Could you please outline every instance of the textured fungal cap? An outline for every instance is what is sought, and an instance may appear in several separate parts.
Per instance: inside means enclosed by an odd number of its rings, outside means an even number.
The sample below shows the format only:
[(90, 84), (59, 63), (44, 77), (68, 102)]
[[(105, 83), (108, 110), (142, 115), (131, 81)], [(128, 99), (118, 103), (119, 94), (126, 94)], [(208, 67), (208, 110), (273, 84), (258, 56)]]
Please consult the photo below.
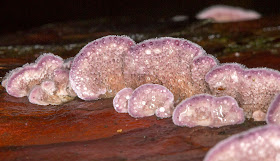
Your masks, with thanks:
[(54, 95), (54, 93), (57, 89), (54, 81), (50, 81), (48, 80), (43, 82), (42, 81), (41, 86), (42, 90), (47, 91), (45, 92), (52, 95), (53, 93)]
[(271, 103), (268, 109), (266, 117), (266, 120), (268, 124), (275, 124), (280, 125), (280, 94), (278, 94)]
[(125, 82), (123, 78), (123, 57), (134, 43), (132, 39), (122, 36), (106, 36), (89, 43), (76, 55), (72, 63), (70, 71), (70, 82), (72, 87), (77, 94), (79, 98), (86, 100), (91, 100), (98, 99), (103, 96), (104, 97), (113, 97), (117, 92), (125, 87)]
[(27, 64), (22, 67), (17, 68), (8, 73), (8, 74), (2, 84), (6, 89), (8, 93), (9, 94), (15, 97), (22, 97), (27, 96), (32, 87), (36, 85), (41, 83), (42, 81), (47, 79), (51, 79), (53, 75), (52, 75), (54, 70), (63, 66), (63, 59), (59, 57), (49, 53), (50, 54), (44, 54), (37, 59), (35, 63), (31, 64)]
[(257, 19), (261, 17), (262, 16), (258, 13), (254, 11), (250, 10), (246, 10), (238, 7), (234, 7), (222, 5), (216, 5), (205, 9), (199, 13), (197, 14), (196, 18), (199, 19), (212, 19), (217, 22), (227, 22), (240, 21)]
[(129, 100), (133, 92), (133, 89), (131, 88), (125, 88), (121, 90), (116, 94), (116, 95), (113, 100), (113, 105), (115, 110), (120, 113), (127, 113), (128, 104), (128, 100)]
[(29, 101), (34, 104), (43, 105), (50, 105), (48, 104), (54, 105), (58, 105), (69, 101), (73, 99), (76, 95), (70, 86), (69, 79), (69, 69), (58, 68), (53, 71), (53, 75), (52, 80), (46, 80), (44, 81), (39, 85), (34, 86), (31, 90), (28, 96)]
[(162, 37), (164, 38), (146, 40), (146, 41), (140, 43), (133, 47), (130, 53), (126, 54), (124, 61), (124, 77), (126, 81), (126, 87), (136, 88), (141, 85), (147, 83), (161, 84), (170, 90), (175, 96), (177, 102), (187, 97), (192, 96), (195, 90), (192, 83), (191, 72), (191, 65), (194, 58), (198, 56), (206, 54), (204, 50), (198, 45), (187, 40), (167, 37)]
[(245, 132), (232, 136), (227, 139), (222, 141), (219, 143), (209, 151), (203, 161), (278, 161), (280, 152), (280, 126), (267, 125), (262, 127), (255, 128)]
[(134, 90), (128, 102), (128, 112), (131, 116), (136, 118), (141, 117), (151, 116), (155, 114), (156, 114), (157, 117), (163, 118), (170, 117), (172, 114), (174, 108), (173, 104), (174, 98), (173, 94), (166, 88), (163, 86), (156, 84), (144, 84)]
[(63, 97), (66, 96), (75, 97), (76, 95), (76, 94), (73, 90), (70, 85), (69, 78), (69, 70), (67, 69), (61, 68), (63, 69), (57, 69), (55, 70), (53, 75), (54, 75), (52, 80), (55, 82), (57, 90), (56, 91), (56, 95)]
[(191, 68), (191, 75), (193, 82), (194, 90), (196, 90), (195, 94), (208, 93), (210, 92), (208, 86), (208, 85), (205, 81), (205, 75), (213, 68), (218, 65), (218, 61), (215, 57), (208, 55), (206, 56), (201, 56), (194, 59)]
[(48, 91), (45, 91), (44, 87), (42, 87), (38, 85), (37, 85), (33, 87), (33, 90), (32, 88), (28, 97), (30, 103), (41, 105), (49, 105), (48, 100), (47, 102), (48, 96)]
[[(61, 87), (61, 85), (56, 85), (54, 84), (59, 84), (52, 81), (45, 81), (41, 83), (43, 84), (37, 85), (35, 85), (31, 90), (28, 96), (29, 102), (34, 104), (43, 105), (57, 105), (73, 100), (76, 95), (68, 91), (66, 91), (66, 89)], [(62, 94), (61, 91), (64, 91)]]
[(13, 96), (18, 97), (28, 96), (30, 102), (35, 104), (44, 105), (50, 105), (48, 104), (57, 105), (66, 102), (73, 99), (76, 95), (70, 86), (69, 81), (69, 70), (66, 68), (69, 68), (71, 64), (68, 60), (65, 64), (63, 59), (58, 56), (48, 53), (50, 54), (44, 54), (37, 59), (35, 63), (31, 64), (27, 64), (22, 67), (13, 70), (7, 74), (2, 84), (6, 89), (9, 94)]
[[(257, 68), (247, 69), (239, 64), (224, 64), (215, 68), (206, 75), (205, 79), (209, 86), (212, 93), (217, 96), (221, 96), (228, 95), (234, 97), (242, 108), (243, 108), (247, 118), (251, 118), (252, 117), (256, 120), (260, 120), (259, 116), (263, 113), (266, 113), (268, 107), (271, 101), (276, 94), (280, 92), (280, 73), (274, 70), (265, 68)], [(264, 122), (264, 116), (262, 120)], [(256, 113), (253, 115), (254, 111)]]
[(211, 71), (207, 73), (205, 77), (205, 81), (209, 84), (211, 92), (215, 95), (220, 96), (228, 95), (233, 97), (236, 98), (240, 89), (240, 79), (242, 76), (243, 69), (244, 67), (239, 64), (238, 64), (232, 63), (234, 64), (224, 64), (220, 66), (218, 66)]
[(218, 127), (235, 124), (239, 124), (244, 122), (244, 115), (243, 110), (239, 107), (237, 103), (233, 98), (228, 96), (222, 97), (215, 97), (210, 95), (204, 94), (200, 94), (202, 95), (197, 95), (187, 99), (181, 102), (175, 109), (173, 113), (173, 117), (172, 118), (175, 125), (192, 127), (197, 126), (201, 126)]

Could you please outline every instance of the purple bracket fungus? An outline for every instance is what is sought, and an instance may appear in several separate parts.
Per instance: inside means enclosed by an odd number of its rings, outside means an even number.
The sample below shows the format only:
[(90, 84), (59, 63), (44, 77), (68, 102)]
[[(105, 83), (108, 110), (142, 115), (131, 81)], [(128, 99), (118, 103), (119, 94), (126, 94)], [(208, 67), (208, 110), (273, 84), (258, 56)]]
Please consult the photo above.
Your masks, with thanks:
[(2, 86), (5, 87), (7, 92), (11, 95), (15, 97), (21, 97), (28, 96), (31, 103), (40, 104), (38, 105), (59, 104), (72, 100), (76, 95), (71, 88), (69, 82), (69, 70), (64, 67), (64, 63), (63, 59), (58, 56), (48, 53), (49, 54), (44, 54), (37, 59), (35, 63), (27, 64), (22, 67), (17, 68), (9, 72), (5, 77), (2, 83)]
[[(134, 89), (145, 83), (160, 84), (168, 88), (175, 96), (177, 103), (181, 100), (198, 93), (203, 93), (208, 89), (203, 79), (205, 75), (211, 68), (217, 64), (217, 60), (207, 55), (205, 51), (198, 45), (187, 40), (167, 37), (147, 40), (136, 45), (134, 43), (130, 38), (122, 36), (106, 36), (90, 43), (84, 47), (74, 59), (70, 71), (70, 82), (73, 89), (81, 99), (88, 100), (93, 100), (105, 97), (113, 97), (117, 92), (126, 87)], [(204, 57), (193, 62), (198, 56), (206, 56)], [(194, 69), (194, 74), (192, 78), (192, 66)], [(191, 79), (194, 78), (195, 82)]]
[(119, 91), (116, 95), (113, 100), (113, 105), (115, 110), (120, 113), (127, 113), (128, 111), (127, 112), (128, 106), (128, 101), (130, 98), (133, 92), (133, 89), (131, 88), (123, 88), (123, 89)]
[(206, 94), (202, 94), (200, 95), (196, 95), (190, 98), (188, 98), (181, 102), (175, 109), (173, 113), (173, 117), (172, 118), (175, 125), (182, 126), (192, 127), (196, 126), (200, 126), (219, 127), (228, 125), (239, 124), (243, 123), (245, 119), (244, 116), (243, 109), (239, 108), (238, 104), (234, 98), (228, 96), (220, 97), (216, 97)]
[(140, 43), (133, 47), (131, 51), (125, 55), (124, 62), (124, 77), (126, 81), (126, 86), (134, 89), (138, 87), (143, 84), (150, 83), (156, 84), (160, 84), (166, 87), (173, 93), (175, 97), (175, 101), (178, 102), (185, 98), (193, 95), (195, 90), (193, 86), (193, 83), (191, 75), (191, 65), (194, 59), (199, 56), (206, 55), (206, 52), (198, 45), (187, 40), (183, 39), (167, 37), (162, 38), (154, 39), (147, 40)]
[(30, 90), (34, 85), (39, 84), (44, 80), (47, 79), (51, 79), (53, 75), (52, 74), (55, 69), (60, 68), (63, 66), (63, 59), (59, 57), (52, 54), (44, 54), (37, 59), (35, 63), (30, 64), (26, 64), (22, 67), (17, 68), (11, 71), (6, 75), (2, 84), (3, 87), (5, 87), (7, 92), (11, 95), (15, 97), (22, 97), (27, 96)]
[(70, 82), (72, 87), (77, 94), (80, 99), (87, 100), (95, 100), (104, 97), (112, 97), (119, 91), (125, 87), (125, 81), (123, 78), (123, 56), (128, 53), (128, 50), (135, 44), (133, 40), (128, 37), (122, 36), (106, 36), (91, 42), (84, 47), (75, 57), (72, 64), (70, 71)]
[(279, 160), (280, 155), (280, 127), (273, 125), (265, 125), (267, 126), (258, 127), (239, 134), (234, 135), (220, 142), (216, 145), (209, 151), (203, 161), (246, 161), (275, 161)]
[(266, 122), (269, 124), (273, 124), (280, 125), (280, 94), (278, 94), (271, 103), (268, 109), (266, 117)]
[(205, 81), (205, 75), (213, 68), (218, 65), (218, 61), (215, 57), (208, 55), (206, 56), (201, 56), (194, 59), (191, 68), (191, 74), (193, 82), (194, 90), (196, 90), (197, 91), (193, 93), (195, 94), (208, 93), (210, 92), (208, 85)]
[(137, 118), (155, 115), (158, 117), (162, 118), (166, 118), (171, 116), (174, 109), (173, 100), (174, 102), (174, 97), (172, 93), (165, 87), (161, 85), (155, 84), (144, 84), (134, 90), (129, 100), (128, 101), (128, 113), (133, 117)]
[(228, 95), (234, 97), (237, 101), (239, 103), (240, 107), (244, 109), (245, 114), (247, 118), (254, 118), (255, 121), (264, 121), (265, 117), (264, 116), (270, 103), (273, 100), (274, 96), (280, 92), (280, 75), (279, 71), (274, 70), (265, 68), (255, 68), (247, 69), (243, 66), (235, 63), (229, 64), (224, 64), (215, 68), (206, 75), (205, 79), (209, 86), (212, 93), (217, 96), (223, 96)]
[(45, 81), (40, 85), (36, 85), (32, 88), (28, 97), (29, 101), (30, 102), (34, 104), (43, 105), (47, 105), (51, 104), (48, 102), (52, 102), (52, 104), (60, 104), (59, 102), (55, 102), (60, 100), (56, 99), (53, 99), (53, 101), (51, 97), (48, 96), (54, 96), (54, 91), (56, 90), (55, 83), (52, 81)]
[(67, 69), (62, 69), (60, 68), (55, 70), (54, 69), (52, 81), (47, 80), (42, 82), (39, 87), (38, 85), (33, 88), (29, 94), (28, 98), (31, 103), (42, 105), (47, 105), (49, 104), (54, 105), (58, 105), (69, 101), (73, 99), (76, 95), (72, 88), (70, 87), (69, 78), (69, 70)]
[(223, 5), (215, 5), (213, 6), (212, 6), (203, 10), (197, 14), (196, 18), (199, 19), (211, 19), (215, 21), (216, 22), (230, 22), (239, 21), (252, 20), (257, 19), (261, 17), (261, 15), (255, 11), (250, 10), (246, 10), (242, 8), (229, 6)]
[(48, 104), (54, 105), (58, 105), (69, 101), (73, 99), (76, 95), (70, 86), (69, 79), (69, 70), (65, 69), (57, 69), (56, 71), (55, 69), (53, 76), (52, 81), (48, 80), (44, 81), (39, 85), (37, 85), (31, 89), (28, 98), (31, 103), (42, 105), (50, 105)]

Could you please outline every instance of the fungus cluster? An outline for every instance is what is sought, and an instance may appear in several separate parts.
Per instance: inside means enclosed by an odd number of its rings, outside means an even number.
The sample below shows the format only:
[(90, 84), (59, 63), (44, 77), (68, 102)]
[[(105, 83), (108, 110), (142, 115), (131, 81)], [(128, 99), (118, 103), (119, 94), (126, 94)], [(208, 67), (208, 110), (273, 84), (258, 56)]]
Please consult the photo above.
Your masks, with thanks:
[(226, 95), (231, 96), (236, 99), (241, 107), (243, 108), (247, 118), (253, 118), (258, 121), (265, 121), (265, 115), (269, 106), (269, 105), (277, 93), (278, 94), (280, 91), (280, 75), (279, 71), (274, 70), (265, 68), (255, 68), (247, 69), (243, 66), (239, 64), (235, 63), (230, 64), (223, 64), (214, 68), (206, 74), (205, 80), (208, 84), (210, 88), (212, 94), (218, 96), (224, 96)]
[[(280, 71), (264, 68), (257, 68), (247, 69), (242, 65), (235, 63), (219, 64), (216, 58), (206, 53), (200, 46), (187, 40), (167, 37), (147, 40), (136, 45), (133, 40), (125, 36), (107, 36), (89, 43), (72, 59), (64, 60), (58, 56), (49, 53), (41, 56), (34, 63), (25, 65), (9, 72), (2, 81), (2, 86), (6, 88), (7, 93), (16, 97), (22, 97), (27, 96), (31, 103), (42, 105), (57, 105), (72, 100), (76, 95), (83, 100), (95, 100), (114, 96), (113, 105), (116, 111), (120, 113), (127, 113), (131, 116), (137, 118), (155, 115), (160, 118), (171, 117), (175, 125), (188, 127), (201, 126), (218, 127), (243, 123), (245, 118), (253, 118), (257, 121), (262, 121), (266, 119), (268, 124), (280, 124)], [(280, 129), (276, 126), (270, 125), (231, 137), (215, 146), (206, 156), (205, 161), (218, 160), (261, 160), (265, 158), (277, 158), (280, 151)], [(271, 154), (265, 153), (269, 149)]]
[(177, 103), (186, 98), (198, 93), (207, 92), (208, 89), (204, 79), (205, 74), (213, 67), (217, 65), (217, 61), (214, 57), (208, 56), (202, 48), (196, 44), (184, 39), (165, 37), (156, 39), (152, 39), (136, 44), (130, 38), (123, 36), (107, 36), (91, 42), (82, 49), (74, 59), (70, 72), (70, 82), (73, 89), (81, 99), (88, 100), (94, 100), (102, 98), (115, 96), (117, 92), (126, 87), (134, 89), (145, 83), (161, 84), (170, 90), (174, 95)]
[(133, 117), (138, 118), (155, 115), (158, 117), (163, 118), (171, 117), (172, 114), (174, 109), (174, 95), (165, 87), (161, 85), (155, 84), (144, 84), (133, 90), (130, 88), (125, 88), (118, 92), (115, 97), (113, 101), (113, 105), (117, 112), (122, 113), (128, 113)]
[[(184, 39), (173, 38), (167, 37), (155, 39), (150, 39), (140, 43), (135, 46), (131, 48), (130, 52), (125, 55), (124, 60), (124, 77), (126, 81), (126, 87), (136, 88), (143, 84), (149, 83), (160, 84), (166, 87), (174, 94), (175, 98), (175, 102), (178, 103), (182, 100), (195, 94), (202, 93), (199, 91), (205, 91), (206, 87), (202, 82), (193, 83), (202, 76), (202, 80), (206, 71), (207, 73), (211, 68), (211, 67), (216, 65), (217, 63), (216, 59), (212, 57), (204, 58), (197, 60), (194, 62), (196, 58), (207, 55), (205, 51), (201, 47), (196, 44)], [(198, 68), (203, 68), (200, 73), (197, 72), (194, 76), (195, 80), (192, 79), (192, 69), (197, 71)], [(208, 64), (204, 66), (202, 65), (207, 62), (212, 63), (209, 68)], [(202, 59), (206, 59), (203, 61), (202, 63)]]
[(28, 96), (29, 101), (32, 103), (42, 105), (57, 105), (68, 101), (73, 99), (76, 95), (72, 89), (69, 82), (69, 65), (72, 62), (65, 61), (60, 57), (49, 53), (40, 56), (34, 63), (30, 64), (26, 64), (22, 67), (17, 68), (9, 72), (5, 77), (2, 82), (2, 86), (6, 88), (7, 93), (15, 97), (21, 97)]
[[(216, 58), (208, 54), (198, 45), (190, 41), (183, 39), (167, 37), (146, 40), (137, 44), (130, 38), (126, 36), (106, 36), (88, 43), (73, 59), (65, 60), (50, 53), (44, 54), (31, 64), (26, 64), (9, 72), (2, 81), (2, 85), (11, 96), (18, 97), (28, 96), (29, 102), (40, 105), (58, 105), (70, 101), (77, 96), (84, 100), (94, 100), (105, 98), (114, 97), (113, 102), (114, 109), (120, 113), (128, 113), (131, 117), (140, 118), (155, 115), (160, 118), (172, 117), (174, 125), (191, 127), (198, 126), (218, 127), (244, 123), (245, 117), (252, 118), (256, 121), (262, 121), (266, 120), (269, 125), (257, 128), (232, 136), (218, 144), (207, 153), (203, 161), (258, 160), (280, 160), (280, 127), (275, 125), (280, 125), (280, 71), (264, 68), (257, 68), (247, 69), (243, 65), (235, 63), (220, 64)], [(211, 19), (217, 22), (230, 22), (257, 19), (262, 16), (254, 11), (233, 7), (220, 5), (207, 8), (197, 15), (197, 19)]]
[[(61, 58), (52, 54), (45, 54), (38, 58), (35, 63), (25, 65), (8, 73), (2, 83), (10, 95), (17, 97), (28, 96), (30, 102), (41, 105), (57, 105), (73, 99), (76, 95), (80, 98), (86, 100), (94, 100), (116, 96), (113, 101), (115, 111), (122, 113), (128, 113), (135, 118), (155, 115), (161, 118), (172, 117), (175, 124), (181, 126), (203, 126), (218, 127), (233, 124), (238, 124), (244, 122), (243, 109), (247, 118), (253, 118), (257, 121), (264, 121), (269, 104), (280, 91), (280, 73), (275, 70), (264, 68), (256, 68), (248, 69), (237, 63), (225, 64), (219, 64), (216, 58), (206, 53), (199, 45), (184, 39), (166, 37), (148, 40), (135, 44), (133, 40), (125, 36), (106, 36), (89, 43), (72, 59), (65, 61)], [(278, 111), (278, 98), (271, 106), (270, 119), (277, 116), (274, 111)]]
[(243, 111), (238, 105), (235, 99), (229, 96), (217, 97), (212, 96), (207, 94), (196, 95), (190, 98), (185, 99), (178, 105), (174, 109), (174, 97), (172, 93), (165, 87), (161, 85), (155, 84), (144, 84), (134, 90), (131, 88), (125, 88), (119, 91), (114, 98), (113, 105), (116, 111), (120, 113), (129, 113), (131, 117), (138, 118), (145, 117), (155, 115), (160, 118), (172, 117), (174, 124), (180, 126), (194, 127), (195, 126), (201, 126), (218, 127), (235, 124), (239, 124), (243, 123), (245, 119)]

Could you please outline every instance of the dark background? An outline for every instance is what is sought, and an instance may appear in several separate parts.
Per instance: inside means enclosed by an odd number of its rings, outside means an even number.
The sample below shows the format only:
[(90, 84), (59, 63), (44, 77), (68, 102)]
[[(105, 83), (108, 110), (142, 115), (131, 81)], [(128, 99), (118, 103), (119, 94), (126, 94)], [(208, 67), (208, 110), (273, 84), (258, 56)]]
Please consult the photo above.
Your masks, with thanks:
[(190, 17), (194, 17), (194, 15), (204, 8), (216, 4), (223, 4), (242, 7), (255, 10), (266, 16), (267, 15), (280, 14), (280, 6), (277, 1), (253, 0), (213, 0), (209, 1), (201, 0), (177, 0), (166, 1), (152, 0), (148, 1), (142, 0), (143, 1), (133, 0), (105, 0), (101, 1), (89, 0), (70, 0), (66, 1), (58, 0), (23, 0), (19, 1), (11, 0), (0, 0), (0, 34), (11, 33), (20, 30), (25, 30), (48, 23), (67, 21), (91, 19), (102, 16), (132, 16), (136, 18), (134, 19), (153, 16), (154, 17), (171, 17), (177, 15), (187, 15)]

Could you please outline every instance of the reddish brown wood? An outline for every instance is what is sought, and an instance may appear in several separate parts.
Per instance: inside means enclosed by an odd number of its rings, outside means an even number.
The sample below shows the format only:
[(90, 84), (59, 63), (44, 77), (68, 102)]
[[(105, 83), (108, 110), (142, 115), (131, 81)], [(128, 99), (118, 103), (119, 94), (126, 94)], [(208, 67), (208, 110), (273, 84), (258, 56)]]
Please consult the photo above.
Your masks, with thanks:
[(201, 160), (207, 151), (211, 147), (219, 141), (233, 134), (261, 124), (248, 121), (245, 124), (220, 128), (209, 128), (205, 127), (189, 128), (178, 127), (173, 124), (171, 118), (158, 120), (155, 116), (139, 119), (131, 118), (128, 114), (120, 114), (114, 111), (112, 104), (112, 99), (86, 102), (78, 99), (66, 104), (59, 106), (39, 106), (28, 103), (27, 98), (14, 98), (2, 92), (0, 102), (1, 110), (0, 147), (0, 155), (6, 160), (75, 160), (127, 160)]

